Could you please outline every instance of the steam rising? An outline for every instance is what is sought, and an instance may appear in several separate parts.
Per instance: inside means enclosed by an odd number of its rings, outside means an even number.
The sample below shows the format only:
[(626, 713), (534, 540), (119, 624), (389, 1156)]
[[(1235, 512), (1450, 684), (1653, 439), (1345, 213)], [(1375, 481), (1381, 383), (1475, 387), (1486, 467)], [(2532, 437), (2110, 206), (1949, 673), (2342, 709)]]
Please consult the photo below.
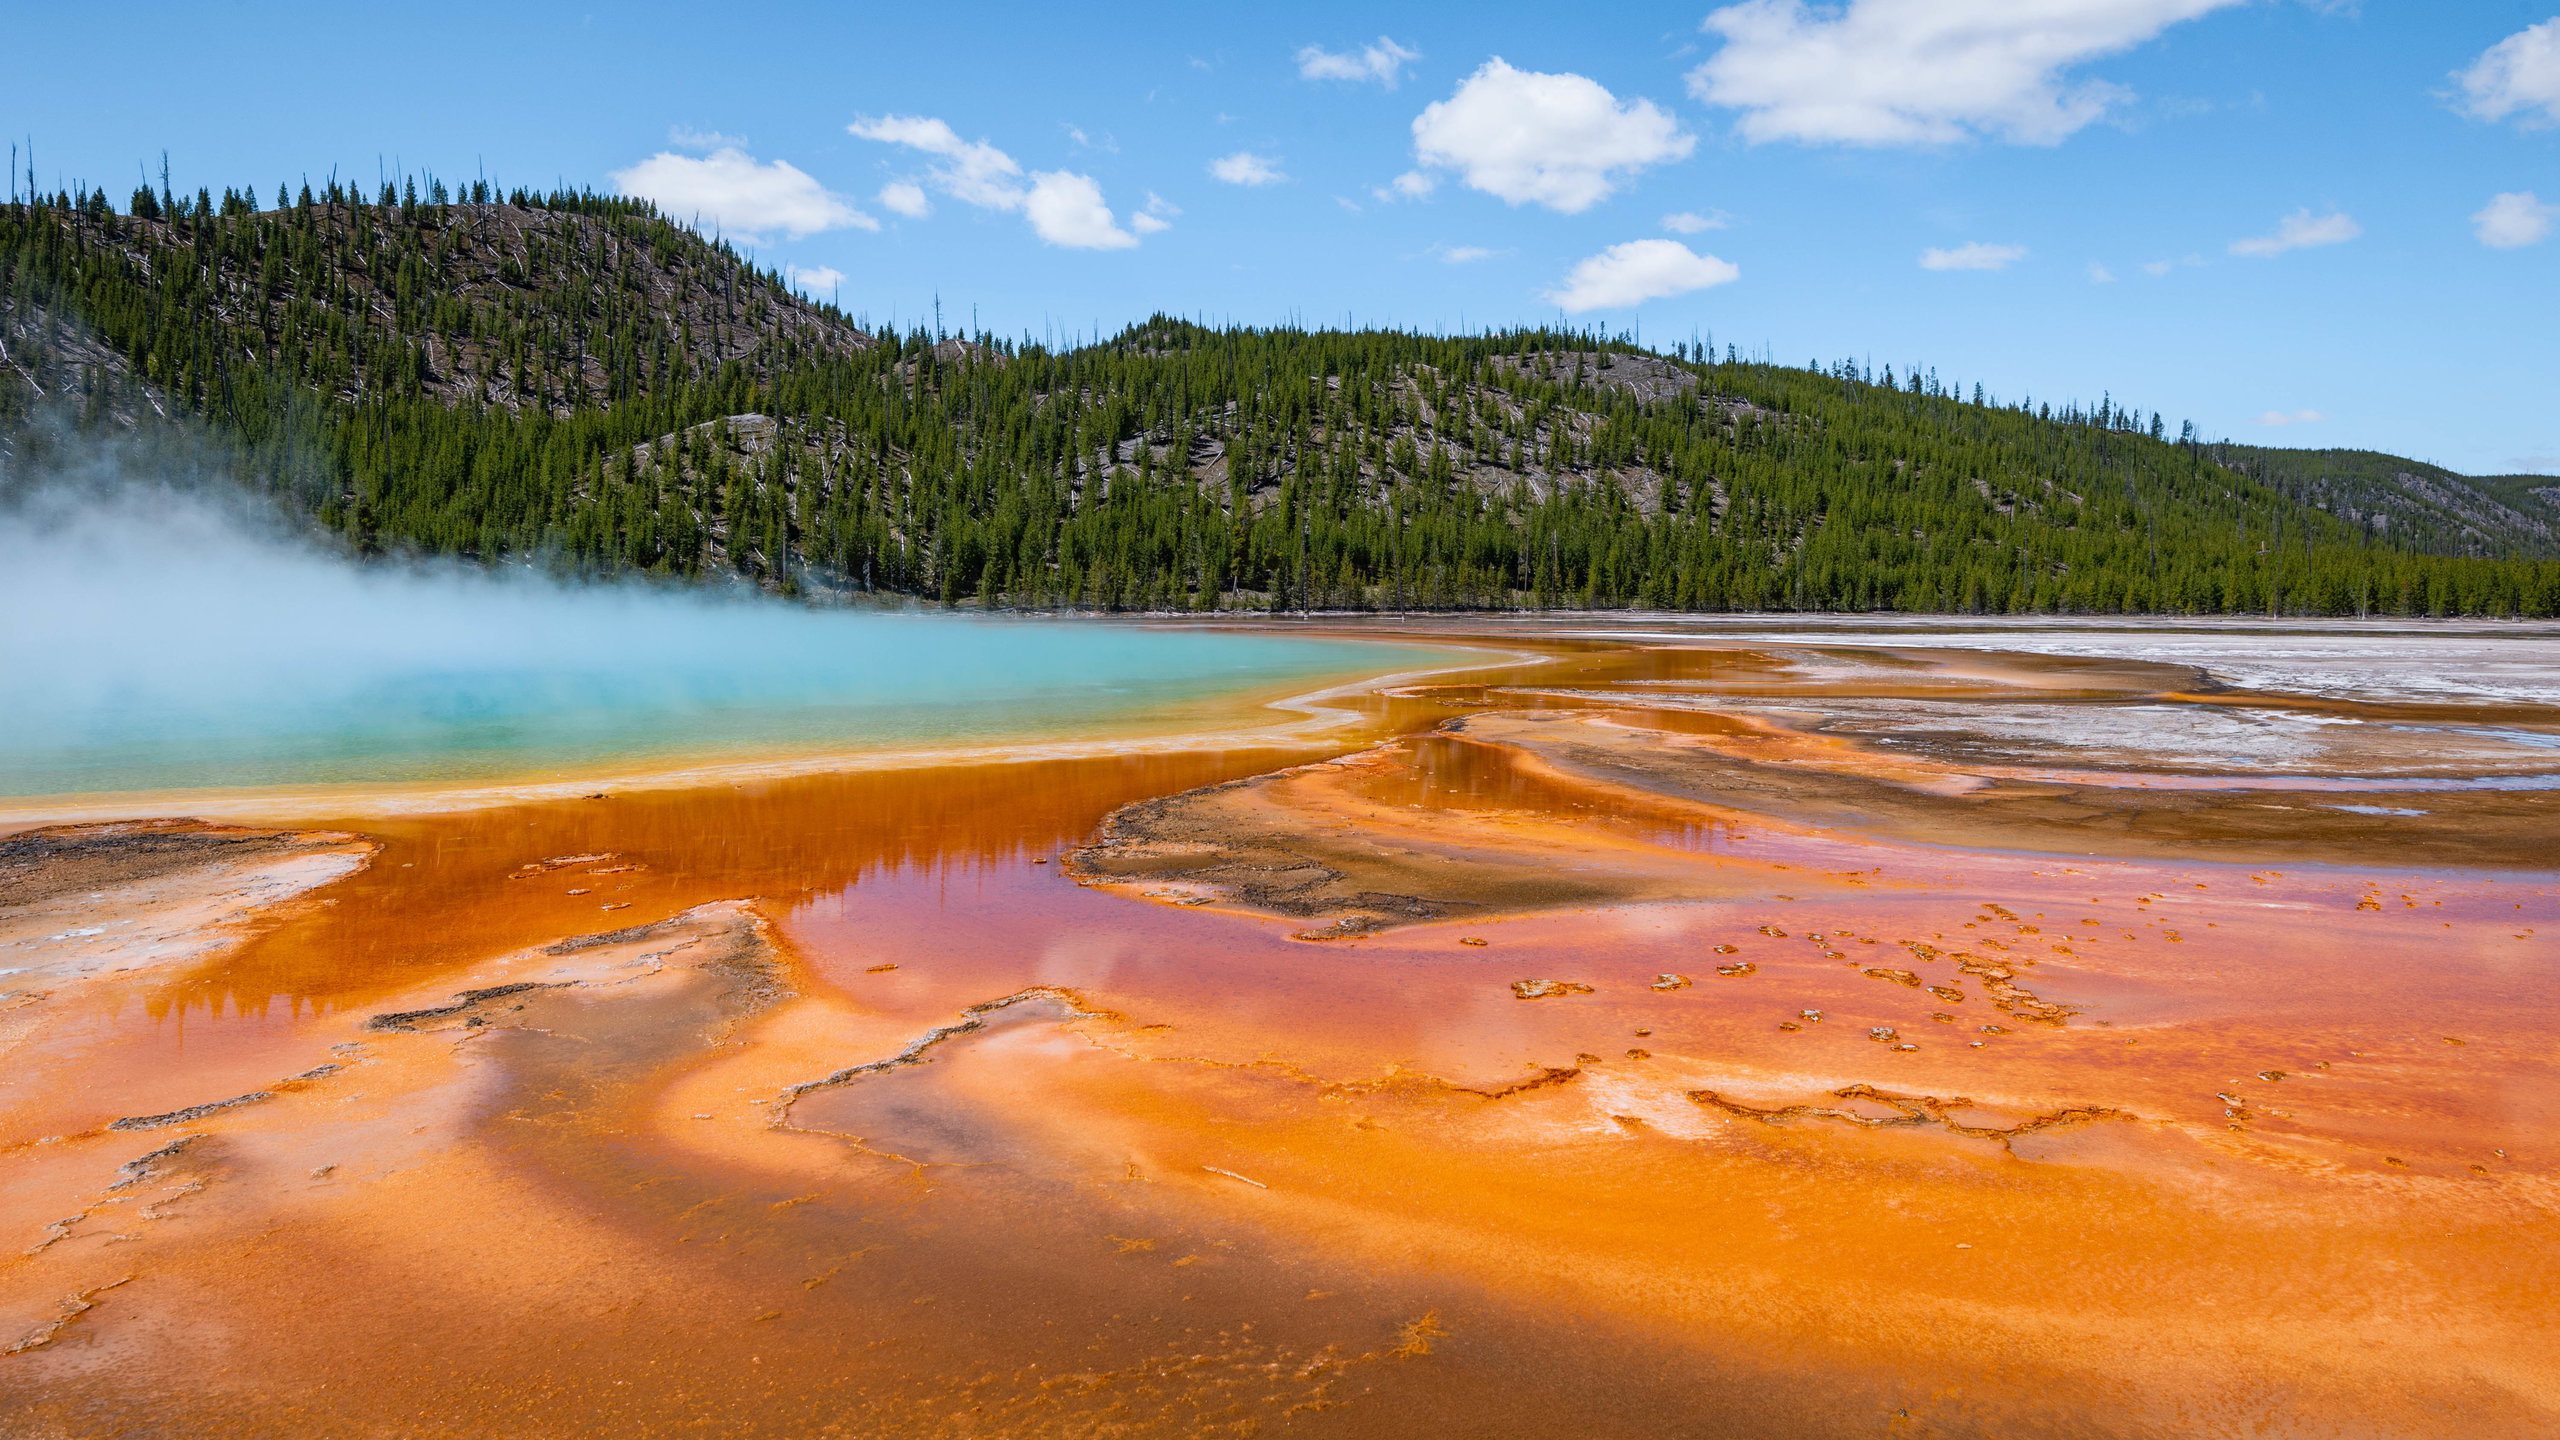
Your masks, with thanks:
[(635, 756), (916, 744), (1054, 731), (1232, 687), (1351, 667), (1355, 647), (1223, 634), (1168, 632), (1079, 622), (977, 621), (938, 615), (804, 610), (743, 593), (721, 595), (641, 583), (571, 585), (522, 569), (497, 573), (450, 563), (358, 564), (300, 539), (252, 505), (221, 494), (124, 486), (43, 489), (0, 515), (0, 793), (19, 795), (182, 786), (486, 776)]

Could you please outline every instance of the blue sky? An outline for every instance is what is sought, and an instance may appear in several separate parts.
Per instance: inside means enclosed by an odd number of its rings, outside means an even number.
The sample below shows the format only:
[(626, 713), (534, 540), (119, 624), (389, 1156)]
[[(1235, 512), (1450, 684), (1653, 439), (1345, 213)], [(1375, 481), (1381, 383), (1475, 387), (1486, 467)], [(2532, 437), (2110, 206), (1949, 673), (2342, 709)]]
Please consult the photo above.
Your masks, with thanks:
[(2560, 468), (2560, 0), (2350, 4), (2279, 0), (1874, 0), (1561, 6), (1142, 6), (437, 7), (25, 7), (10, 24), (20, 62), (0, 100), (0, 126), (33, 140), (39, 179), (100, 181), (121, 196), (164, 149), (181, 187), (412, 170), (647, 191), (875, 320), (928, 318), (1034, 336), (1108, 331), (1160, 308), (1213, 320), (1387, 323), (1445, 330), (1567, 318), (1668, 342), (1698, 334), (1793, 363), (1850, 356), (2045, 399), (2114, 397), (2246, 442), (2390, 449), (2476, 473)]

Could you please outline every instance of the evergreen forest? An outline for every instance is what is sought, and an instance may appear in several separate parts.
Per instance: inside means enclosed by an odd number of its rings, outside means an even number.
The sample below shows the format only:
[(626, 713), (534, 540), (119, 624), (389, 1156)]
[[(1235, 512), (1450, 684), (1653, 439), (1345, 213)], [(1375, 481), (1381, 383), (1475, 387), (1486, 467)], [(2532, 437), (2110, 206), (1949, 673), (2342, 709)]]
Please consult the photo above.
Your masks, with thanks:
[(1816, 360), (1793, 366), (1696, 343), (1649, 351), (1623, 336), (1548, 328), (1453, 336), (1378, 330), (1208, 327), (1164, 315), (1082, 344), (867, 325), (633, 199), (424, 183), (174, 192), (164, 180), (118, 204), (86, 188), (0, 205), (0, 485), (28, 483), (104, 434), (133, 453), (179, 455), (275, 498), (360, 553), (421, 553), (751, 585), (793, 597), (879, 595), (983, 606), (1145, 611), (1643, 607), (1698, 611), (2552, 616), (2560, 613), (2559, 493), (2520, 480), (2484, 509), (2411, 501), (2412, 476), (2463, 496), (2463, 478), (2389, 457), (2231, 447), (2107, 397), (2085, 405), (2000, 398), (1924, 367)]

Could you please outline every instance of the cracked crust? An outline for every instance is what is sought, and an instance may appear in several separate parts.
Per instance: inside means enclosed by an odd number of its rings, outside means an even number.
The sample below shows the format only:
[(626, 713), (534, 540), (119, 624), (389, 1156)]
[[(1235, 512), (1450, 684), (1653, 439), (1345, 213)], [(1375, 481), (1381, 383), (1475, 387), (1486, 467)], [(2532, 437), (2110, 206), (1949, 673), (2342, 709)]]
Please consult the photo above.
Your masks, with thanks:
[(1827, 1095), (1845, 1104), (1800, 1103), (1757, 1107), (1710, 1089), (1688, 1091), (1688, 1099), (1704, 1108), (1765, 1124), (1780, 1125), (1799, 1120), (1821, 1120), (1865, 1128), (1942, 1127), (1956, 1135), (1999, 1141), (2006, 1148), (2018, 1137), (2051, 1129), (2109, 1120), (2131, 1121), (2140, 1117), (2120, 1108), (2097, 1105), (2070, 1106), (2022, 1117), (2008, 1125), (1980, 1124), (1957, 1118), (1959, 1112), (1981, 1112), (1990, 1108), (1968, 1097), (1945, 1098), (1888, 1091), (1862, 1082), (1830, 1090)]

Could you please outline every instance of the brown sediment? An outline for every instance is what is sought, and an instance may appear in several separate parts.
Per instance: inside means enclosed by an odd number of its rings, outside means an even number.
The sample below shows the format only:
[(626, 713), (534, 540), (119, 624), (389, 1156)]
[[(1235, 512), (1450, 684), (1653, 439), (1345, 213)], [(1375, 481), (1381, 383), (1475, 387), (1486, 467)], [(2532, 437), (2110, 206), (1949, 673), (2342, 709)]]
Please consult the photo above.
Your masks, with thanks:
[[(1484, 713), (1448, 722), (1439, 733), (1356, 756), (1127, 807), (1070, 858), (1076, 874), (1101, 882), (1188, 886), (1225, 904), (1296, 917), (1348, 911), (1363, 930), (1463, 914), (1716, 895), (1763, 877), (1740, 865), (1661, 864), (1659, 849), (1723, 848), (1733, 859), (1749, 852), (1728, 840), (1761, 823), (1962, 848), (1997, 848), (2104, 858), (2357, 863), (2373, 856), (2373, 817), (2335, 807), (2366, 792), (2172, 789), (1986, 781), (1947, 766), (1863, 753), (1838, 740), (1802, 735), (1751, 716), (1730, 723), (1749, 744), (1701, 744), (1693, 732), (1632, 724), (1624, 711)], [(2425, 816), (2395, 816), (2390, 845), (2400, 863), (2535, 869), (2560, 850), (2560, 791), (2427, 791)]]
[(52, 1344), (74, 1320), (96, 1307), (95, 1297), (129, 1283), (134, 1277), (130, 1275), (68, 1295), (60, 1301), (56, 1317), (29, 1331), (18, 1339), (0, 1347), (0, 1356), (13, 1355)]
[[(2059, 1025), (2078, 1012), (2074, 1007), (2045, 1000), (2016, 982), (2016, 970), (2009, 964), (1987, 961), (1963, 951), (1946, 955), (1922, 942), (1904, 942), (1917, 961), (1951, 960), (1960, 974), (1976, 977), (1995, 1007), (2018, 1018)], [(1919, 977), (1900, 970), (1868, 970), (1867, 974), (1887, 976), (1915, 986), (1921, 984)], [(1962, 1002), (1962, 990), (1949, 986), (1928, 986), (1929, 992), (1941, 999)], [(2035, 961), (2017, 956), (2016, 964), (2033, 965)], [(2021, 931), (2032, 932), (2037, 927), (2021, 925)]]
[(118, 1168), (116, 1181), (107, 1187), (110, 1191), (136, 1185), (154, 1177), (153, 1166), (158, 1162), (174, 1158), (182, 1154), (203, 1137), (196, 1135), (180, 1136), (157, 1149), (124, 1163)]
[(35, 827), (0, 836), (0, 910), (23, 907), (77, 892), (97, 892), (217, 864), (251, 860), (314, 842), (310, 833), (172, 819)]
[[(1603, 714), (1534, 720), (1491, 712), (1451, 723), (1471, 739), (1512, 747), (1571, 777), (1799, 825), (1933, 844), (2131, 859), (2209, 859), (2238, 864), (2295, 861), (2356, 864), (2372, 857), (2373, 817), (2334, 808), (2337, 804), (2412, 792), (2299, 788), (2159, 788), (2127, 783), (2097, 785), (1984, 776), (1978, 769), (1906, 756), (1880, 756), (1841, 739), (1790, 731), (1770, 717), (1743, 717), (1739, 723), (1754, 743), (1719, 743)], [(2395, 817), (2391, 845), (2399, 863), (2537, 869), (2540, 857), (2560, 851), (2560, 790), (2422, 791), (2427, 814)]]
[(155, 1115), (120, 1118), (109, 1123), (106, 1128), (112, 1131), (142, 1131), (166, 1128), (199, 1119), (219, 1111), (275, 1098), (273, 1091), (257, 1091), (227, 1099), (206, 1102)]
[(1999, 1141), (2005, 1148), (2022, 1135), (2100, 1120), (2133, 1120), (2138, 1117), (2114, 1107), (2095, 1105), (2070, 1106), (2017, 1118), (2007, 1125), (1981, 1124), (1956, 1117), (1985, 1109), (1972, 1099), (1896, 1094), (1862, 1082), (1832, 1090), (1828, 1094), (1846, 1105), (1799, 1103), (1776, 1106), (1754, 1106), (1710, 1090), (1691, 1091), (1688, 1097), (1699, 1105), (1739, 1117), (1772, 1124), (1804, 1119), (1835, 1121), (1868, 1128), (1938, 1124), (1956, 1135)]
[(1554, 998), (1577, 994), (1593, 994), (1594, 987), (1579, 982), (1542, 979), (1519, 979), (1511, 983), (1511, 991), (1515, 998), (1522, 999)]
[(1223, 904), (1295, 918), (1339, 914), (1336, 925), (1359, 933), (1464, 915), (1760, 892), (1777, 877), (1740, 859), (1712, 868), (1648, 842), (1664, 831), (1705, 846), (1735, 817), (1555, 778), (1537, 763), (1460, 735), (1431, 735), (1357, 755), (1125, 807), (1067, 859), (1071, 875), (1100, 883), (1184, 887)]
[(927, 1031), (893, 1056), (845, 1067), (820, 1078), (790, 1085), (781, 1092), (777, 1109), (769, 1118), (774, 1125), (787, 1125), (792, 1103), (811, 1092), (844, 1085), (869, 1075), (875, 1075), (922, 1062), (928, 1052), (950, 1040), (983, 1029), (989, 1016), (1025, 1003), (1051, 1002), (1068, 1018), (1098, 1018), (1104, 1013), (1082, 1009), (1080, 1000), (1070, 992), (1054, 987), (1036, 987), (967, 1007), (958, 1022)]
[[(483, 1009), (491, 1002), (542, 989), (555, 988), (570, 982), (519, 982), (458, 992), (453, 1003), (414, 1010), (375, 1015), (366, 1022), (366, 1031), (413, 1031), (423, 1028), (430, 1022), (466, 1017), (464, 1024), (486, 1024), (489, 1018)], [(545, 947), (545, 954), (566, 953), (559, 946)], [(522, 1009), (521, 1003), (509, 1009)], [(660, 927), (641, 927), (652, 931)]]
[[(1943, 655), (1657, 652), (1558, 645), (1545, 697), (1513, 706), (1516, 673), (1454, 698), (1463, 726), (1251, 780), (1287, 755), (1141, 756), (780, 782), (414, 817), (98, 889), (64, 885), (0, 922), (53, 972), (0, 1089), (0, 1335), (45, 1338), (0, 1359), (0, 1409), (32, 1433), (968, 1434), (2170, 1434), (2311, 1428), (2389, 1435), (2550, 1430), (2560, 1096), (2540, 963), (2559, 882), (2543, 867), (2324, 869), (2320, 831), (2269, 814), (2255, 872), (2170, 848), (2065, 854), (1943, 753), (1857, 770), (1874, 742), (1756, 716), (1651, 727), (1592, 689), (1778, 695), (1818, 717), (1827, 689), (2149, 702), (2190, 684), (2142, 667)], [(174, 916), (148, 942), (68, 933), (147, 912)], [(2410, 817), (2351, 816), (2371, 852)]]
[[(77, 1132), (121, 1120), (128, 1130), (183, 1123), (198, 1106), (250, 1104), (279, 1072), (262, 1066), (204, 1068), (65, 1065), (59, 1057), (91, 1055), (101, 1037), (123, 1030), (117, 1018), (153, 989), (182, 979), (211, 957), (228, 953), (309, 908), (302, 896), (361, 872), (377, 847), (346, 831), (268, 830), (168, 820), (49, 827), (0, 838), (9, 859), (7, 901), (0, 904), (0, 1062), (0, 1117), (28, 1094), (63, 1086), (107, 1103), (75, 1106), (73, 1116), (30, 1133)], [(28, 1136), (0, 1129), (0, 1153)], [(134, 1104), (107, 1109), (109, 1094)], [(145, 1084), (124, 1086), (128, 1069)]]

